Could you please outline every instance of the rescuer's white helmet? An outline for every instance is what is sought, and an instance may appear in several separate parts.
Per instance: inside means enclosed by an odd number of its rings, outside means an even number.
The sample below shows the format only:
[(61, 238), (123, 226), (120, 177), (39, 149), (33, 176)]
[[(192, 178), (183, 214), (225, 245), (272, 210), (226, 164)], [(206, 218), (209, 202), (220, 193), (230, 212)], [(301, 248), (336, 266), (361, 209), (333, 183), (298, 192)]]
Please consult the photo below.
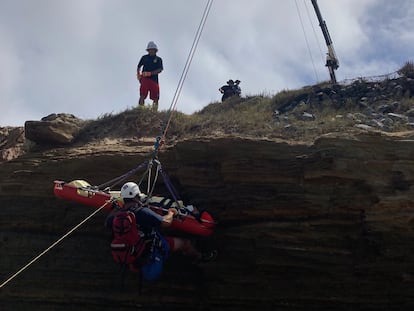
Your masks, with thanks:
[(132, 182), (127, 182), (122, 186), (120, 195), (122, 199), (129, 198), (135, 198), (136, 196), (141, 194), (139, 187), (136, 183)]

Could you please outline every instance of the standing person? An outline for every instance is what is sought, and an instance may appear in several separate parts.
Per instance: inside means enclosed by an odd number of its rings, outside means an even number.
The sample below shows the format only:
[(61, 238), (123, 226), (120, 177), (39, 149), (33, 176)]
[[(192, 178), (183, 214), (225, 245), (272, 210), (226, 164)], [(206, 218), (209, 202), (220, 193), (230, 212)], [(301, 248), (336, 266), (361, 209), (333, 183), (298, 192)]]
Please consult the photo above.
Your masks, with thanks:
[(226, 100), (226, 99), (235, 95), (234, 86), (234, 82), (233, 80), (229, 80), (228, 82), (227, 80), (227, 85), (222, 86), (219, 90), (223, 95), (222, 98), (222, 102)]
[[(156, 55), (158, 48), (156, 44), (152, 41), (150, 41), (147, 46), (147, 50), (148, 54), (142, 56), (137, 66), (137, 78), (140, 82), (140, 92), (139, 105), (144, 107), (144, 101), (146, 97), (150, 94), (150, 99), (153, 100), (153, 108), (156, 112), (158, 109), (158, 104), (160, 93), (158, 77), (158, 74), (163, 71), (163, 63), (161, 58)], [(141, 66), (142, 68), (142, 74), (141, 71)]]
[(241, 89), (239, 85), (241, 81), (240, 80), (236, 80), (234, 83), (234, 89), (235, 95), (240, 97), (241, 95)]
[[(112, 229), (115, 236), (117, 229), (117, 217), (124, 214), (133, 219), (135, 227), (132, 232), (135, 237), (130, 238), (133, 252), (125, 253), (125, 246), (129, 242), (118, 235), (121, 240), (118, 239), (116, 246), (120, 245), (124, 247), (117, 251), (122, 255), (114, 255), (121, 257), (124, 263), (128, 263), (132, 271), (142, 270), (144, 278), (148, 280), (154, 280), (158, 278), (162, 271), (163, 263), (170, 252), (174, 252), (181, 251), (183, 254), (191, 257), (198, 261), (206, 262), (215, 259), (217, 255), (217, 251), (213, 251), (202, 253), (197, 250), (193, 245), (190, 240), (176, 237), (165, 237), (159, 231), (161, 227), (167, 227), (171, 225), (174, 215), (178, 213), (176, 209), (170, 208), (167, 214), (163, 216), (156, 213), (149, 208), (142, 205), (140, 198), (141, 194), (139, 187), (135, 182), (127, 182), (122, 186), (120, 195), (124, 202), (122, 208), (115, 210), (109, 214), (106, 220), (106, 226)], [(152, 240), (152, 243), (147, 244), (146, 250), (141, 249), (139, 236), (143, 236), (146, 241)], [(143, 261), (142, 257), (147, 254), (147, 258), (142, 266)], [(114, 245), (114, 240), (111, 245)], [(120, 230), (125, 232), (127, 230)]]

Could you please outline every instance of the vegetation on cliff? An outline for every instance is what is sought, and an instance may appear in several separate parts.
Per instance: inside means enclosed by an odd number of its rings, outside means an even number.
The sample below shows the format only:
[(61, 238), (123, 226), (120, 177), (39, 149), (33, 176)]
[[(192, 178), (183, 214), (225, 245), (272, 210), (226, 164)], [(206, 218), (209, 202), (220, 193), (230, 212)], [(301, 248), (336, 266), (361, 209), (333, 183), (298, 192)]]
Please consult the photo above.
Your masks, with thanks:
[[(223, 103), (215, 102), (190, 115), (179, 112), (175, 112), (168, 134), (170, 140), (204, 136), (210, 137), (233, 136), (264, 138), (279, 138), (312, 141), (321, 135), (332, 132), (343, 132), (364, 130), (394, 132), (414, 129), (414, 80), (410, 79), (411, 64), (407, 63), (400, 71), (402, 75), (397, 78), (372, 81), (361, 79), (357, 79), (348, 84), (332, 86), (325, 84), (304, 87), (297, 90), (284, 90), (273, 96), (263, 95), (230, 98)], [(96, 120), (87, 122), (78, 139), (84, 141), (106, 137), (147, 137), (159, 135), (168, 111), (156, 112), (138, 107), (129, 109), (119, 114), (105, 114)]]

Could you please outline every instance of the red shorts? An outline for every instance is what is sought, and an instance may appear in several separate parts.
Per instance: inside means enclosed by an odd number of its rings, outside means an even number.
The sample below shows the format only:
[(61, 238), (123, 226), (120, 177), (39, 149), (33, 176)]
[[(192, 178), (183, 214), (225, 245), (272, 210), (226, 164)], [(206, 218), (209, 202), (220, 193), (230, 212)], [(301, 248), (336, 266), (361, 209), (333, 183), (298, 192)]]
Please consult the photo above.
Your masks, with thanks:
[(148, 91), (150, 94), (150, 99), (153, 100), (158, 100), (159, 98), (160, 92), (158, 83), (151, 79), (146, 77), (142, 77), (140, 83), (140, 96), (144, 96), (145, 99), (148, 95)]

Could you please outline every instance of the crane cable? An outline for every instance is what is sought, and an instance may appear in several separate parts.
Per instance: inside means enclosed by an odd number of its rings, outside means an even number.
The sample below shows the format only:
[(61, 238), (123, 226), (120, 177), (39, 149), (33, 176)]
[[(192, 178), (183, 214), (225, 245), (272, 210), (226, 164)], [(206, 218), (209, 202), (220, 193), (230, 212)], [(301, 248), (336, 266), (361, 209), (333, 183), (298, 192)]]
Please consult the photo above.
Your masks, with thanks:
[(108, 200), (101, 206), (91, 214), (61, 237), (52, 244), (37, 256), (11, 276), (5, 281), (0, 285), (0, 288), (4, 287), (7, 284), (21, 273), (38, 260), (44, 255), (61, 242), (67, 237), (71, 234), (95, 215), (104, 208), (107, 204), (111, 202), (112, 201)]
[(297, 1), (298, 0), (295, 0), (296, 7), (298, 15), (301, 25), (304, 36), (306, 43), (309, 55), (312, 63), (316, 81), (319, 81), (319, 79), (316, 68), (313, 58), (309, 43), (302, 18)]
[(173, 114), (176, 109), (177, 103), (180, 95), (191, 64), (196, 50), (199, 42), (206, 22), (214, 0), (208, 0), (205, 7), (200, 23), (197, 30), (189, 53), (183, 70), (175, 92), (165, 121), (164, 126), (161, 132), (161, 135), (157, 137), (154, 146), (154, 158), (156, 158), (159, 149), (164, 142), (169, 127), (172, 119)]
[(322, 61), (322, 64), (325, 60), (324, 55), (322, 51), (321, 44), (316, 33), (315, 27), (311, 17), (307, 3), (307, 0), (303, 0), (306, 10), (308, 18), (312, 28), (313, 32), (313, 34), (317, 43), (319, 50)]

